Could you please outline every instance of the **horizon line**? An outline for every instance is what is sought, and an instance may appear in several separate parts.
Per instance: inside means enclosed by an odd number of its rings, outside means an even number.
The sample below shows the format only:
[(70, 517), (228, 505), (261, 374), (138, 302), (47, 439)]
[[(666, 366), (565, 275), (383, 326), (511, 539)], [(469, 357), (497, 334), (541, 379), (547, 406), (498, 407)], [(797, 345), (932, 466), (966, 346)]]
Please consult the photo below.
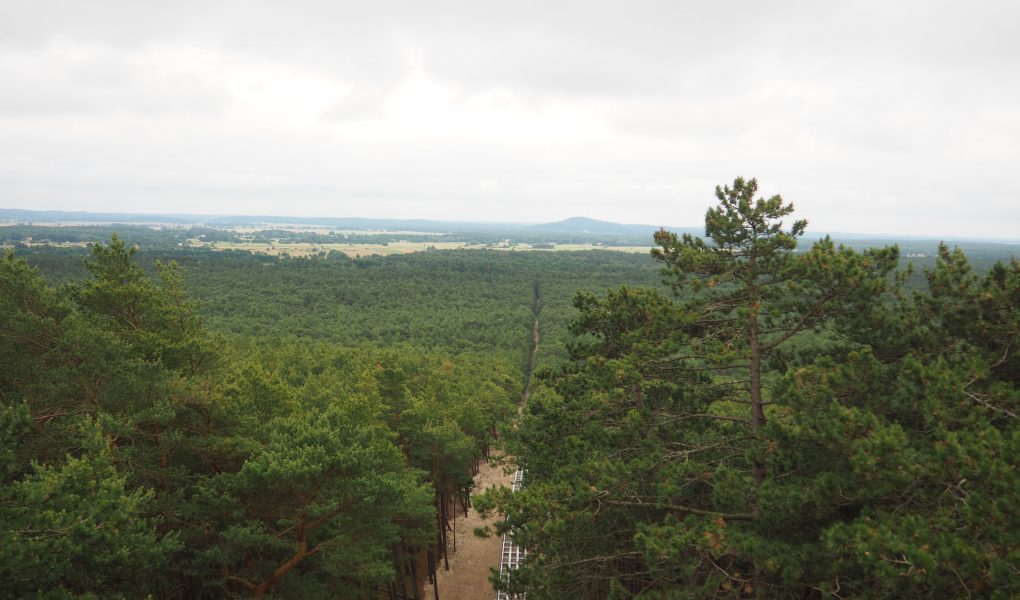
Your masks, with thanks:
[[(283, 219), (291, 221), (288, 225), (306, 225), (320, 227), (325, 226), (317, 223), (298, 221), (302, 219), (329, 220), (357, 220), (386, 222), (417, 221), (440, 225), (447, 224), (462, 226), (466, 225), (532, 227), (546, 225), (553, 225), (576, 220), (584, 220), (622, 227), (635, 227), (684, 231), (701, 230), (705, 226), (673, 225), (655, 225), (644, 223), (623, 223), (579, 215), (553, 221), (534, 222), (443, 219), (415, 217), (316, 216), (312, 215), (274, 215), (247, 213), (219, 213), (107, 212), (84, 210), (6, 208), (0, 208), (0, 222), (8, 227), (21, 219), (7, 219), (3, 213), (20, 212), (33, 214), (76, 215), (87, 215), (95, 217), (131, 217), (136, 219), (153, 218), (150, 222), (141, 220), (136, 223), (127, 223), (114, 220), (102, 220), (86, 221), (97, 225), (108, 224), (154, 224), (167, 223), (156, 218), (198, 219), (184, 224), (206, 224), (205, 218), (220, 219), (231, 218), (264, 219), (260, 224), (273, 224), (272, 219)], [(902, 239), (916, 241), (963, 241), (981, 243), (997, 243), (1011, 245), (1020, 245), (1020, 237), (1012, 238), (924, 234), (888, 233), (841, 231), (817, 231), (812, 233), (810, 227), (805, 232), (805, 236), (814, 235), (864, 240), (871, 239)]]

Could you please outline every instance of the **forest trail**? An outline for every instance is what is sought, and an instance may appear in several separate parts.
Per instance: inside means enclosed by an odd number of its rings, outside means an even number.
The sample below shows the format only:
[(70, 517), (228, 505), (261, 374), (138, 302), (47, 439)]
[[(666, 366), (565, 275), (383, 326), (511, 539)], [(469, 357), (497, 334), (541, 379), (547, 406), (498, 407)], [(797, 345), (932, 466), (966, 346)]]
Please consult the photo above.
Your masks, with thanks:
[[(466, 518), (457, 518), (454, 524), (455, 533), (451, 538), (456, 540), (456, 550), (451, 549), (449, 560), (449, 570), (441, 569), (437, 570), (438, 595), (432, 584), (425, 583), (423, 598), (446, 600), (491, 600), (496, 596), (489, 578), (492, 569), (499, 570), (501, 566), (502, 538), (493, 534), (486, 538), (475, 536), (473, 532), (475, 528), (488, 526), (491, 531), (497, 519), (501, 519), (503, 515), (493, 514), (483, 520), (472, 505)], [(481, 493), (491, 487), (512, 487), (515, 473), (512, 468), (507, 473), (508, 457), (494, 453), (496, 465), (483, 463), (474, 479), (475, 484), (473, 493)], [(531, 350), (518, 410), (522, 412), (528, 399), (541, 338), (539, 320), (541, 309), (541, 294), (537, 281), (534, 286), (533, 321), (531, 332)]]
[[(473, 506), (468, 509), (468, 518), (463, 518), (461, 512), (455, 523), (456, 550), (451, 549), (449, 558), (450, 571), (440, 568), (437, 572), (439, 595), (440, 600), (493, 600), (495, 593), (489, 580), (490, 569), (500, 567), (501, 538), (493, 534), (486, 538), (475, 536), (473, 532), (475, 528), (489, 526), (490, 531), (502, 516), (494, 513), (483, 520)], [(503, 461), (498, 459), (495, 467), (483, 462), (475, 479), (475, 494), (494, 486), (511, 486), (513, 473), (505, 473)], [(436, 596), (433, 586), (426, 583), (423, 598), (430, 600)]]

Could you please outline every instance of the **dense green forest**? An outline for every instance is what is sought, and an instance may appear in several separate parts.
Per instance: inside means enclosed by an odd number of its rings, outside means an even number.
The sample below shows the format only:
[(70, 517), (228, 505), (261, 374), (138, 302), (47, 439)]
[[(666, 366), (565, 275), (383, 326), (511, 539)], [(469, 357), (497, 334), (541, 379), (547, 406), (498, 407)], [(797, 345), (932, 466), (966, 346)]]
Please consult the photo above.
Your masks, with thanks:
[[(580, 290), (600, 292), (621, 285), (659, 286), (661, 278), (657, 266), (650, 256), (606, 251), (560, 252), (514, 252), (479, 250), (435, 251), (385, 257), (363, 257), (355, 260), (334, 252), (327, 257), (297, 258), (266, 256), (240, 251), (181, 250), (159, 245), (137, 251), (141, 265), (154, 265), (156, 260), (174, 260), (186, 273), (190, 297), (196, 301), (208, 327), (222, 333), (278, 339), (312, 339), (348, 345), (378, 345), (408, 344), (416, 348), (495, 353), (523, 366), (527, 361), (535, 295), (541, 296), (543, 342), (539, 356), (541, 364), (551, 364), (567, 356), (568, 326), (574, 315), (572, 298)], [(53, 284), (79, 281), (88, 275), (81, 260), (86, 249), (41, 247), (18, 250)]]
[(493, 354), (430, 351), (406, 346), (351, 349), (312, 340), (226, 338), (209, 331), (182, 286), (182, 269), (175, 263), (160, 263), (151, 277), (136, 264), (135, 253), (116, 238), (107, 245), (93, 245), (84, 282), (52, 287), (22, 259), (8, 252), (0, 263), (0, 451), (3, 455), (0, 543), (0, 587), (6, 597), (253, 597), (354, 598), (410, 592), (446, 553), (445, 514), (469, 493), (472, 470), (513, 414), (520, 385), (520, 367)]
[(445, 522), (470, 493), (472, 471), (513, 417), (527, 368), (536, 298), (541, 298), (545, 361), (565, 354), (571, 297), (576, 289), (604, 290), (624, 282), (654, 285), (658, 274), (649, 257), (612, 253), (434, 252), (353, 260), (341, 255), (305, 259), (175, 248), (166, 242), (136, 248), (116, 237), (88, 248), (29, 247), (5, 254), (0, 272), (0, 387), (3, 403), (0, 449), (4, 454), (0, 572), (3, 594), (15, 597), (205, 597), (246, 596), (375, 598), (411, 596), (441, 562), (448, 547)]
[[(1007, 247), (980, 246), (974, 259), (948, 247), (798, 244), (805, 227), (780, 198), (755, 199), (756, 182), (737, 180), (708, 212), (705, 238), (659, 232), (654, 256), (613, 252), (435, 251), (353, 259), (337, 253), (300, 259), (181, 247), (186, 238), (235, 235), (212, 229), (155, 229), (139, 226), (49, 228), (52, 241), (89, 242), (89, 247), (17, 246), (0, 264), (0, 596), (52, 598), (412, 598), (448, 552), (447, 519), (469, 501), (508, 512), (507, 528), (529, 552), (527, 566), (501, 585), (534, 598), (1011, 598), (1020, 595), (1018, 524), (1020, 269)], [(526, 470), (524, 491), (473, 497), (471, 475), (495, 443), (504, 446)], [(538, 384), (513, 428), (538, 318)], [(4, 228), (12, 240), (41, 239), (39, 228)]]
[(523, 492), (490, 494), (486, 501), (507, 510), (514, 537), (528, 552), (528, 563), (502, 586), (530, 598), (1017, 598), (1020, 594), (1020, 350), (1020, 263), (1013, 261), (976, 273), (962, 252), (942, 247), (920, 290), (906, 290), (895, 247), (855, 250), (823, 240), (795, 253), (805, 222), (789, 220), (793, 208), (778, 197), (755, 199), (756, 182), (740, 180), (717, 190), (718, 204), (706, 213), (707, 240), (660, 231), (655, 253), (672, 288), (671, 293), (632, 287), (578, 296), (574, 332), (585, 337), (572, 346), (569, 362), (546, 373), (509, 445), (526, 471)]

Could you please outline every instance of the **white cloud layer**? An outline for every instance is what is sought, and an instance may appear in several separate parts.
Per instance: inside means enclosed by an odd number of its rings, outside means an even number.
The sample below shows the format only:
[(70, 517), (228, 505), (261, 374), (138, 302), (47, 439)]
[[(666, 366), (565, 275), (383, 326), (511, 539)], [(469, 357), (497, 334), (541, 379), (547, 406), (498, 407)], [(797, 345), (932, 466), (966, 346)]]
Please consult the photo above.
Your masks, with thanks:
[(886, 2), (349, 2), (65, 2), (0, 0), (0, 207), (103, 211), (293, 214), (540, 222), (578, 215), (625, 222), (697, 226), (716, 186), (740, 175), (757, 176), (766, 193), (782, 193), (818, 230), (1020, 239), (1020, 48), (1020, 2)]

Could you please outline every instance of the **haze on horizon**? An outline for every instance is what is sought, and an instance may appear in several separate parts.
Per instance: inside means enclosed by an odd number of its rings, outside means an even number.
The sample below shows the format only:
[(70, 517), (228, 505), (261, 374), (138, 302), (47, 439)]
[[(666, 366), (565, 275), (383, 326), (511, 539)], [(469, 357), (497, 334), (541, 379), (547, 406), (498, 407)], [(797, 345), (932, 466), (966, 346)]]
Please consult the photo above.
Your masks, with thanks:
[(1015, 175), (1020, 153), (1020, 4), (1012, 2), (856, 2), (846, 6), (813, 2), (438, 2), (295, 2), (284, 4), (233, 2), (0, 2), (0, 207), (102, 212), (288, 215), (546, 223), (578, 215), (615, 222), (698, 226), (717, 186), (739, 175), (758, 177), (766, 194), (781, 193), (817, 231), (995, 238), (1020, 238), (1020, 181)]

